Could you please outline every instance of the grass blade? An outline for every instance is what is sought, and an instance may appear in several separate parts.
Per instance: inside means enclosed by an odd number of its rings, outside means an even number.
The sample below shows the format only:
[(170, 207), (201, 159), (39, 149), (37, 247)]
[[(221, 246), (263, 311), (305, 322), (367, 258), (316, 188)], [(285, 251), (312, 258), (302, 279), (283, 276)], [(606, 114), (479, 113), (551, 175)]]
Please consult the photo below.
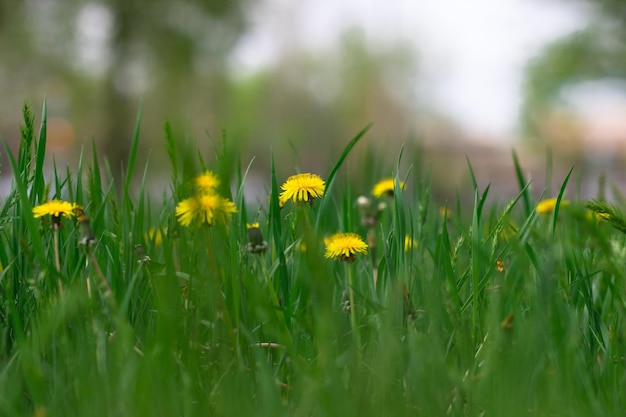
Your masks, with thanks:
[(512, 152), (516, 176), (518, 184), (520, 191), (523, 191), (522, 199), (524, 206), (526, 216), (530, 216), (532, 210), (531, 196), (529, 190), (527, 186), (527, 181), (525, 180), (517, 154), (514, 149)]
[(45, 159), (47, 134), (47, 111), (46, 100), (44, 99), (42, 110), (42, 117), (38, 140), (36, 143), (36, 162), (34, 174), (35, 174), (33, 186), (31, 192), (31, 204), (36, 204), (36, 202), (43, 202), (45, 187), (45, 181), (43, 173), (43, 167)]
[(139, 108), (137, 114), (131, 145), (128, 162), (126, 170), (126, 177), (124, 183), (124, 197), (127, 198), (130, 185), (133, 177), (136, 160), (137, 153), (139, 140), (142, 115), (142, 105), (140, 102)]
[[(338, 170), (340, 169), (345, 159), (346, 159), (350, 152), (359, 141), (367, 132), (371, 128), (372, 124), (370, 123), (361, 130), (356, 135), (346, 146), (340, 156), (338, 160), (332, 169), (326, 180), (325, 195), (328, 193), (332, 186), (333, 182)], [(323, 212), (322, 208), (323, 208), (327, 199), (323, 198), (321, 201), (316, 222), (316, 228), (318, 227)]]
[(556, 225), (560, 208), (561, 203), (567, 184), (575, 166), (572, 166), (566, 176), (564, 181), (561, 186), (554, 210), (552, 224), (552, 235), (554, 236), (556, 232)]

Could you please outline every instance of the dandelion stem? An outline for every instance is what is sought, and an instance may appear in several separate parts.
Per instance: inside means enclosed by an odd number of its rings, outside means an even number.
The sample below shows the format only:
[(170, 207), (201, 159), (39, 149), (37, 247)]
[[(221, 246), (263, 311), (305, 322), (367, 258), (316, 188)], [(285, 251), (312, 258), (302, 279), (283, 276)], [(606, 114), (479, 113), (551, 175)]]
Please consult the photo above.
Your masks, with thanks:
[(285, 315), (281, 308), (280, 303), (272, 282), (266, 263), (265, 257), (261, 255), (262, 256), (258, 256), (261, 269), (267, 284), (270, 295), (271, 300), (276, 312), (277, 317), (279, 321), (282, 325), (281, 326), (284, 333), (284, 337), (286, 338), (286, 344), (289, 350), (293, 352), (293, 342), (292, 338), (287, 322)]
[(376, 236), (375, 227), (369, 227), (367, 232), (368, 248), (370, 253), (370, 257), (372, 262), (373, 273), (374, 287), (375, 289), (377, 285), (377, 269), (376, 246)]
[(357, 351), (360, 352), (361, 343), (360, 336), (357, 324), (356, 315), (356, 309), (354, 297), (354, 278), (353, 280), (354, 272), (354, 264), (346, 263), (347, 270), (348, 286), (349, 293), (351, 324), (352, 330), (354, 337), (355, 343), (357, 347)]
[[(60, 274), (60, 267), (59, 244), (59, 238), (60, 240), (59, 232), (58, 228), (54, 230), (53, 239), (54, 246), (55, 262), (56, 271)], [(59, 276), (58, 281), (58, 286), (61, 296), (63, 295), (63, 284)]]
[(282, 312), (280, 310), (280, 303), (272, 282), (271, 283), (271, 278), (268, 271), (265, 259), (263, 256), (258, 256), (261, 269), (267, 284), (269, 293), (270, 293), (270, 297), (274, 306), (277, 310), (279, 315), (282, 315)]
[(218, 310), (223, 314), (223, 318), (230, 336), (233, 348), (235, 348), (236, 344), (233, 327), (226, 301), (225, 295), (224, 295), (213, 256), (213, 249), (211, 236), (209, 227), (204, 227), (207, 246), (208, 257), (211, 270), (210, 273), (214, 282), (215, 288), (217, 295)]
[(60, 268), (59, 247), (59, 231), (55, 229), (53, 239), (54, 243), (55, 263), (56, 268), (57, 272), (60, 272)]
[(89, 257), (99, 279), (101, 286), (104, 291), (105, 297), (108, 298), (112, 296), (112, 291), (105, 278), (97, 260), (93, 252), (88, 248)]

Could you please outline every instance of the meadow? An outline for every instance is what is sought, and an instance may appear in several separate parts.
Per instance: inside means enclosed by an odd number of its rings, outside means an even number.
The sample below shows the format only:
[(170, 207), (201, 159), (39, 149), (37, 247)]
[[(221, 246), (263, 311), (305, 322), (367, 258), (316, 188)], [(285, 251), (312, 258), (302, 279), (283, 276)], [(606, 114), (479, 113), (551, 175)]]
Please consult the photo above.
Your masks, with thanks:
[(13, 172), (12, 192), (0, 201), (0, 416), (271, 416), (622, 416), (626, 410), (624, 341), (626, 304), (626, 201), (615, 189), (613, 202), (579, 199), (571, 170), (558, 190), (534, 190), (514, 154), (519, 193), (506, 202), (489, 202), (489, 186), (478, 187), (470, 160), (467, 170), (472, 179), (474, 204), (436, 201), (428, 166), (404, 166), (402, 150), (381, 177), (374, 180), (347, 162), (354, 148), (363, 145), (367, 127), (345, 142), (345, 149), (322, 173), (299, 172), (294, 165), (292, 176), (278, 178), (270, 149), (263, 157), (271, 160), (266, 201), (246, 201), (244, 190), (250, 165), (222, 148), (207, 156), (165, 124), (164, 145), (170, 160), (170, 182), (158, 200), (146, 192), (147, 168), (136, 166), (142, 113), (130, 142), (130, 156), (121, 177), (98, 158), (98, 149), (83, 153), (75, 167), (54, 167), (53, 176), (46, 177), (46, 107), (38, 125), (33, 111), (25, 105), (20, 148), (15, 156), (4, 143), (1, 175)]

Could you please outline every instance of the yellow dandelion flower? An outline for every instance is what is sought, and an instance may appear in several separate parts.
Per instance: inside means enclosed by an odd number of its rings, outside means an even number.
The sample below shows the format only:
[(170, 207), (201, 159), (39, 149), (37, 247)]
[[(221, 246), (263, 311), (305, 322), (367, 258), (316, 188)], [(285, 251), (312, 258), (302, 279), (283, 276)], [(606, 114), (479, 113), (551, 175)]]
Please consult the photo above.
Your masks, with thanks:
[(219, 185), (219, 180), (213, 172), (209, 171), (205, 171), (204, 173), (195, 178), (195, 182), (197, 189), (201, 192), (211, 192), (215, 190)]
[(282, 209), (285, 205), (288, 200), (289, 199), (285, 198), (282, 194), (279, 197), (279, 207)]
[(157, 246), (161, 245), (163, 240), (163, 231), (159, 228), (150, 228), (146, 236), (146, 240), (153, 241), (154, 241), (154, 245)]
[[(551, 198), (549, 199), (543, 200), (537, 204), (536, 209), (536, 211), (540, 214), (547, 214), (551, 212), (555, 209), (557, 201), (557, 199), (555, 198)], [(565, 206), (569, 204), (569, 201), (565, 200), (561, 200), (560, 204), (561, 206)]]
[(308, 173), (307, 173), (290, 176), (281, 187), (282, 191), (279, 197), (279, 202), (286, 203), (286, 201), (290, 200), (294, 203), (301, 201), (313, 203), (313, 200), (323, 196), (325, 189), (325, 183), (319, 175)]
[(178, 203), (175, 211), (175, 215), (182, 226), (189, 226), (193, 221), (197, 214), (199, 209), (199, 205), (198, 201), (195, 197), (191, 197), (184, 200)]
[(232, 214), (238, 212), (233, 202), (216, 194), (209, 193), (207, 194), (200, 194), (182, 201), (177, 205), (175, 214), (179, 222), (182, 226), (190, 226), (194, 221), (211, 226), (217, 222), (226, 223), (231, 220)]
[(325, 239), (326, 251), (324, 257), (352, 263), (355, 259), (355, 255), (358, 253), (367, 254), (368, 249), (368, 245), (364, 242), (360, 236), (354, 233), (340, 233), (334, 235), (327, 239)]
[[(372, 190), (372, 196), (379, 198), (385, 196), (393, 197), (394, 194), (395, 180), (394, 178), (387, 178), (382, 180), (375, 184)], [(399, 186), (402, 190), (404, 187), (404, 182), (400, 181)]]
[(414, 248), (417, 244), (410, 235), (407, 234), (405, 237), (404, 244), (404, 251), (407, 252)]
[(37, 218), (50, 215), (52, 219), (52, 228), (56, 230), (60, 229), (60, 220), (61, 216), (68, 218), (70, 218), (75, 215), (75, 209), (80, 207), (77, 204), (59, 200), (52, 200), (34, 207), (32, 210), (34, 218)]
[(59, 200), (51, 200), (47, 202), (37, 206), (32, 209), (33, 214), (35, 218), (42, 217), (48, 215), (58, 218), (62, 215), (68, 218), (72, 217), (74, 214), (74, 210), (77, 206), (77, 204)]

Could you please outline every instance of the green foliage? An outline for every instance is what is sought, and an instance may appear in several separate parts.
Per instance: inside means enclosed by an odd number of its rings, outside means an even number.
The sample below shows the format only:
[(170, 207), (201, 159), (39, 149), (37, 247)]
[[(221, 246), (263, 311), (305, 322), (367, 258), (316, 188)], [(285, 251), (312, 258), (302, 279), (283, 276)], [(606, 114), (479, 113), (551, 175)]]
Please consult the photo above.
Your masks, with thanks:
[[(273, 158), (267, 180), (269, 199), (258, 207), (248, 205), (243, 193), (252, 162), (244, 169), (227, 137), (213, 160), (197, 153), (166, 124), (165, 135), (173, 179), (161, 199), (147, 193), (145, 168), (141, 182), (133, 187), (134, 158), (130, 159), (122, 185), (101, 172), (95, 148), (88, 163), (81, 157), (76, 171), (46, 179), (40, 171), (45, 153), (45, 111), (38, 137), (35, 132), (32, 111), (27, 106), (17, 161), (5, 145), (5, 156), (14, 174), (13, 188), (0, 207), (0, 390), (0, 415), (100, 416), (127, 415), (265, 415), (269, 416), (492, 415), (620, 415), (626, 404), (623, 394), (626, 372), (623, 355), (626, 297), (626, 218), (623, 208), (598, 201), (565, 203), (562, 197), (571, 172), (563, 179), (552, 214), (538, 213), (515, 155), (520, 193), (501, 207), (486, 203), (490, 186), (481, 191), (474, 180), (474, 201), (466, 217), (463, 201), (442, 209), (431, 193), (431, 176), (415, 166), (401, 172), (405, 150), (401, 151), (395, 168), (393, 192), (378, 199), (368, 196), (357, 207), (355, 190), (372, 188), (368, 174), (349, 164), (352, 148), (363, 140), (367, 127), (348, 142), (336, 161), (329, 161), (326, 194), (312, 204), (286, 204), (281, 208), (280, 183)], [(220, 179), (233, 178), (236, 213), (228, 224), (185, 228), (176, 221), (175, 206), (191, 192), (200, 166), (220, 174)], [(33, 218), (32, 207), (52, 198), (71, 199), (82, 206), (97, 239), (93, 246), (80, 245), (85, 218), (60, 218), (61, 228), (53, 229), (50, 217)], [(324, 239), (338, 231), (354, 231), (368, 243), (369, 255), (358, 254), (352, 264), (324, 257)], [(257, 222), (268, 250), (252, 253), (247, 250), (246, 223)], [(140, 115), (131, 147), (137, 149)], [(219, 192), (231, 192), (226, 181)]]
[(620, 0), (588, 0), (593, 6), (606, 12), (598, 15), (597, 21), (585, 28), (550, 44), (528, 65), (525, 71), (524, 101), (521, 113), (522, 128), (534, 138), (541, 135), (541, 125), (552, 108), (567, 105), (563, 100), (562, 92), (566, 88), (588, 81), (609, 80), (614, 81), (626, 81), (626, 49), (622, 41), (626, 36), (626, 28), (623, 18), (614, 19), (618, 16), (611, 11), (618, 5), (621, 9), (622, 17), (625, 10)]

